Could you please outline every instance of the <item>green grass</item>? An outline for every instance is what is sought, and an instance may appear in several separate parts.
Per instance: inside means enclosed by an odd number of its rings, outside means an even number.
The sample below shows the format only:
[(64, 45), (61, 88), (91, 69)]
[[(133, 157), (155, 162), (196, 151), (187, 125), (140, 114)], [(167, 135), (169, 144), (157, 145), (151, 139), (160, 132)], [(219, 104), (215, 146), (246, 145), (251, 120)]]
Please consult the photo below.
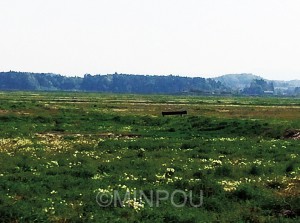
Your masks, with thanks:
[[(243, 222), (299, 222), (300, 208), (300, 164), (299, 151), (300, 141), (283, 137), (287, 129), (300, 129), (300, 99), (285, 98), (198, 97), (154, 95), (135, 95), (53, 92), (8, 92), (2, 92), (0, 98), (0, 222)], [(196, 208), (186, 205), (180, 208), (173, 207), (169, 201), (162, 202), (159, 207), (151, 207), (146, 204), (141, 208), (127, 207), (100, 207), (96, 201), (97, 192), (118, 190), (122, 195), (135, 188), (146, 192), (166, 190), (171, 193), (175, 190), (190, 190), (194, 192), (192, 199), (197, 199), (199, 191), (203, 191), (203, 206)], [(162, 117), (161, 111), (184, 109), (188, 110), (188, 116)], [(182, 197), (177, 195), (174, 200), (181, 201)]]

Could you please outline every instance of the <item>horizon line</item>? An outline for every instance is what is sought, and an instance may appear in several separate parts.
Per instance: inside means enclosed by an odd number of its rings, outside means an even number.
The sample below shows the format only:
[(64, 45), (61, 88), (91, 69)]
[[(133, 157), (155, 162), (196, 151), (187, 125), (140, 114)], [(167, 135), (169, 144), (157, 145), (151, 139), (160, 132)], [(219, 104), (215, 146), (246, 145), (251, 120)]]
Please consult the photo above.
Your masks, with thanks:
[(0, 73), (7, 73), (12, 72), (21, 73), (40, 74), (47, 74), (58, 75), (66, 77), (77, 77), (82, 78), (86, 75), (96, 76), (97, 75), (126, 75), (155, 76), (174, 76), (179, 77), (196, 78), (215, 79), (221, 77), (229, 75), (251, 75), (256, 76), (262, 79), (270, 81), (300, 81), (300, 79), (291, 79), (287, 80), (279, 79), (269, 79), (262, 76), (264, 75), (260, 75), (249, 72), (233, 73), (227, 73), (219, 75), (212, 75), (215, 77), (195, 76), (188, 75), (182, 74), (171, 74), (173, 73), (167, 74), (149, 74), (141, 73), (143, 74), (131, 73), (122, 73), (124, 72), (118, 73), (120, 72), (109, 73), (103, 74), (105, 73), (93, 73), (95, 74), (89, 73), (85, 73), (80, 75), (76, 75), (70, 74), (71, 75), (61, 73), (49, 72), (42, 72), (24, 71), (20, 71), (11, 70), (7, 71), (1, 71)]

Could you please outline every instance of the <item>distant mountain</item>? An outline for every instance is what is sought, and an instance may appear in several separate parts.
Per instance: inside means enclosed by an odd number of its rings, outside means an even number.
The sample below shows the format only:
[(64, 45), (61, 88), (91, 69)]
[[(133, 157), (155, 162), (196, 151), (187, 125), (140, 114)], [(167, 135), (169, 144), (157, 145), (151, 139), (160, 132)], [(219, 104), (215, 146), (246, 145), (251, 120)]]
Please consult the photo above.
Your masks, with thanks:
[(249, 95), (260, 95), (265, 93), (269, 94), (278, 95), (298, 95), (300, 84), (300, 80), (283, 81), (277, 80), (268, 80), (256, 75), (243, 73), (244, 74), (229, 74), (214, 78), (214, 80), (219, 81), (225, 86), (232, 89), (232, 91), (240, 91), (244, 94)]
[(286, 81), (288, 82), (290, 86), (295, 87), (300, 87), (300, 80), (292, 80), (290, 81)]
[(280, 87), (300, 87), (300, 80), (296, 80), (284, 81), (276, 80), (274, 81), (275, 85), (275, 86)]
[(299, 95), (300, 81), (300, 80), (281, 81), (276, 80), (274, 81), (273, 81), (275, 89), (275, 90), (279, 95), (283, 94), (284, 95)]
[(244, 73), (242, 74), (228, 74), (224, 75), (214, 78), (214, 80), (219, 81), (224, 85), (232, 89), (233, 90), (240, 90), (250, 86), (251, 82), (256, 79), (264, 79), (261, 77), (256, 75)]

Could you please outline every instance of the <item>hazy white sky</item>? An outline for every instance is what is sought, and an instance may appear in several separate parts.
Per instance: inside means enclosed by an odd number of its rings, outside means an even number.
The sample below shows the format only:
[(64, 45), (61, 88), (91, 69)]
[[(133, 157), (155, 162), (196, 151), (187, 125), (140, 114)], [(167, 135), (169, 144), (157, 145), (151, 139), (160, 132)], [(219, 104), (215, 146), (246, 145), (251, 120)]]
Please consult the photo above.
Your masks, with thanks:
[(14, 70), (18, 71), (47, 72), (81, 76), (86, 73), (95, 74), (119, 73), (142, 74), (169, 74), (191, 76), (213, 77), (218, 75), (230, 73), (253, 73), (271, 79), (300, 79), (300, 0), (0, 0), (0, 71)]

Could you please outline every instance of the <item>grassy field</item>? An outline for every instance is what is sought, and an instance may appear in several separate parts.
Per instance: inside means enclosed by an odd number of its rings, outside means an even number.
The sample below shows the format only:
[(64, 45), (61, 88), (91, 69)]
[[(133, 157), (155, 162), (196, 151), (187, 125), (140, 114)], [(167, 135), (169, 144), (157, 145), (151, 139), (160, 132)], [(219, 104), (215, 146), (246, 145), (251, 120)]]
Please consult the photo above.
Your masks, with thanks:
[[(187, 96), (101, 94), (91, 93), (1, 92), (0, 100), (0, 222), (175, 222), (300, 222), (300, 214), (300, 99), (292, 98), (197, 97)], [(182, 191), (191, 192), (190, 200), (195, 201), (200, 197), (204, 198), (201, 207), (193, 207), (190, 202), (184, 202), (183, 193), (176, 193), (172, 199), (160, 199), (154, 196), (156, 206), (152, 206), (144, 200), (133, 200), (135, 190), (141, 190), (147, 195), (151, 193)], [(99, 195), (106, 194), (108, 198), (116, 190), (120, 196), (132, 195), (122, 203), (106, 205), (105, 200), (99, 199)], [(162, 117), (161, 111), (187, 110), (189, 115)], [(176, 207), (173, 202), (184, 205)]]

